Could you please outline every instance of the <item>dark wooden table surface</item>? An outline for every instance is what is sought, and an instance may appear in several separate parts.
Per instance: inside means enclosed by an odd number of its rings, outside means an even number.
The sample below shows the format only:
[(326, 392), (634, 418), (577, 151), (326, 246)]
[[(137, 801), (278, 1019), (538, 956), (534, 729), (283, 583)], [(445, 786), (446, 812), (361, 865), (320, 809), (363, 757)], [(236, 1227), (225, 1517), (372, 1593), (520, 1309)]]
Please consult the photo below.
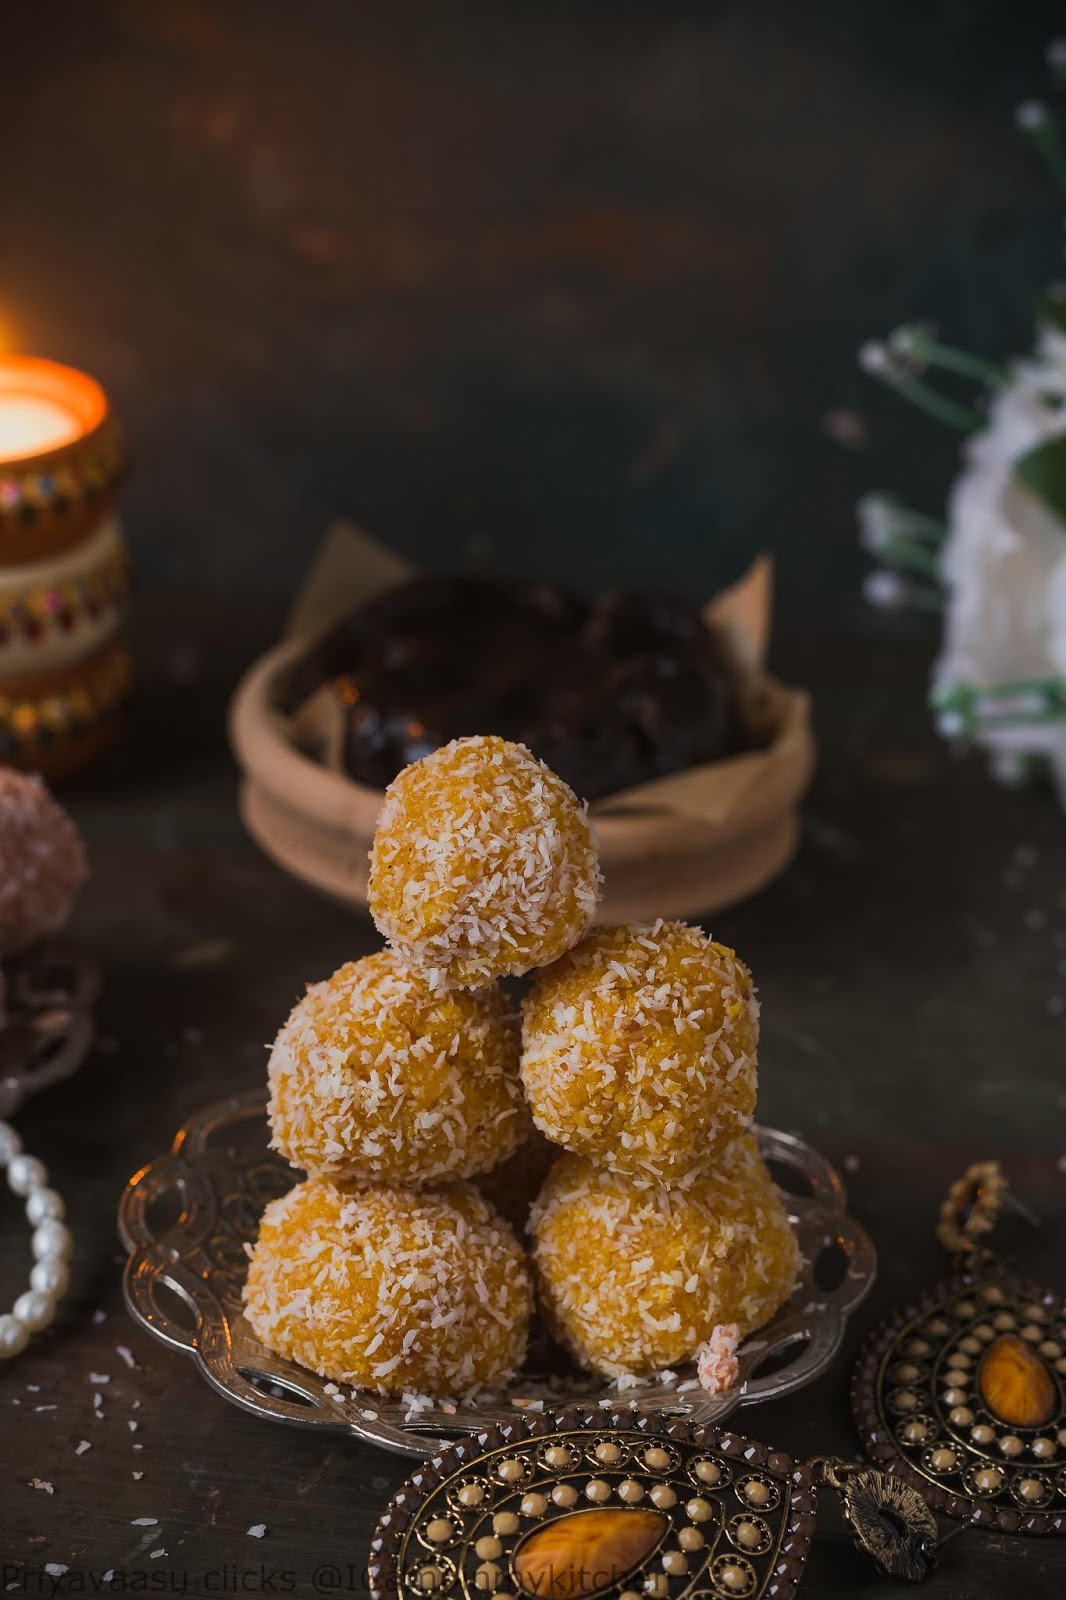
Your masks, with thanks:
[[(1033, 295), (1061, 266), (1061, 212), (1039, 163), (1011, 127), (1015, 104), (1046, 87), (1041, 55), (1062, 7), (965, 0), (875, 6), (837, 0), (534, 6), (339, 5), (336, 0), (64, 4), (6, 7), (0, 340), (82, 365), (106, 382), (129, 425), (140, 463), (124, 504), (143, 581), (193, 598), (137, 605), (141, 692), (124, 746), (70, 796), (95, 862), (75, 932), (106, 968), (99, 1048), (76, 1079), (23, 1108), (16, 1121), (67, 1197), (77, 1241), (72, 1289), (56, 1327), (0, 1372), (0, 1594), (93, 1592), (107, 1570), (126, 1590), (309, 1594), (319, 1566), (358, 1582), (375, 1516), (406, 1469), (396, 1458), (256, 1422), (207, 1390), (188, 1363), (134, 1330), (123, 1311), (114, 1208), (123, 1183), (204, 1102), (262, 1081), (266, 1046), (303, 984), (375, 944), (370, 925), (286, 879), (241, 832), (223, 709), (238, 671), (273, 634), (245, 608), (284, 603), (330, 515), (347, 513), (422, 565), (709, 591), (773, 544), (787, 628), (778, 665), (814, 690), (824, 753), (799, 860), (770, 892), (713, 922), (753, 965), (764, 999), (763, 1118), (804, 1133), (849, 1168), (852, 1204), (881, 1249), (881, 1278), (836, 1367), (807, 1392), (744, 1419), (763, 1439), (799, 1454), (851, 1447), (846, 1397), (851, 1356), (880, 1315), (940, 1271), (930, 1225), (945, 1184), (969, 1159), (998, 1154), (1044, 1225), (1008, 1240), (1031, 1270), (1065, 1285), (1066, 875), (1061, 814), (1047, 795), (1004, 794), (936, 743), (923, 710), (930, 636), (863, 613), (852, 502), (881, 482), (935, 511), (957, 464), (956, 445), (857, 373), (855, 347), (906, 317), (936, 318), (946, 338), (993, 356), (1029, 348)], [(935, 1591), (947, 1600), (1064, 1593), (1066, 1548), (965, 1531), (947, 1545)], [(828, 1506), (808, 1574), (811, 1599), (897, 1592), (862, 1561)], [(20, 1290), (30, 1263), (21, 1212), (6, 1193), (0, 1205), (0, 1303)]]
[[(123, 747), (69, 797), (91, 848), (95, 873), (77, 914), (76, 935), (106, 968), (99, 1048), (76, 1078), (25, 1106), (15, 1120), (67, 1198), (76, 1244), (72, 1290), (56, 1326), (0, 1371), (0, 1554), (9, 1593), (91, 1592), (109, 1569), (128, 1590), (177, 1588), (191, 1594), (313, 1592), (317, 1569), (357, 1590), (375, 1517), (409, 1467), (341, 1436), (326, 1440), (247, 1417), (205, 1387), (190, 1364), (133, 1327), (123, 1309), (114, 1208), (125, 1178), (165, 1147), (183, 1118), (209, 1100), (262, 1081), (266, 1045), (303, 984), (376, 944), (370, 925), (284, 877), (242, 834), (224, 731), (224, 706), (236, 672), (267, 639), (269, 631), (199, 607), (155, 606), (143, 599), (138, 619), (141, 691)], [(852, 1208), (876, 1237), (881, 1276), (835, 1367), (808, 1391), (744, 1416), (750, 1433), (795, 1454), (853, 1450), (846, 1400), (850, 1363), (862, 1338), (883, 1313), (940, 1273), (931, 1222), (944, 1187), (969, 1159), (999, 1155), (1042, 1227), (1011, 1226), (1006, 1243), (1024, 1265), (1063, 1286), (1066, 1018), (1066, 879), (1061, 816), (1047, 794), (1007, 794), (990, 786), (975, 761), (956, 762), (931, 736), (923, 707), (926, 638), (879, 637), (875, 621), (864, 635), (781, 645), (779, 666), (814, 689), (824, 754), (798, 861), (769, 892), (713, 922), (752, 964), (764, 998), (761, 1117), (803, 1132), (848, 1169)], [(1066, 1586), (1066, 1544), (1016, 1540), (967, 1529), (946, 1546), (934, 1592), (948, 1600), (1059, 1595)], [(900, 1593), (856, 1554), (834, 1508), (826, 1507), (809, 1569), (810, 1598)], [(29, 1267), (24, 1221), (9, 1198), (0, 1213), (0, 1284), (12, 1299)], [(47, 1563), (69, 1569), (53, 1581)]]

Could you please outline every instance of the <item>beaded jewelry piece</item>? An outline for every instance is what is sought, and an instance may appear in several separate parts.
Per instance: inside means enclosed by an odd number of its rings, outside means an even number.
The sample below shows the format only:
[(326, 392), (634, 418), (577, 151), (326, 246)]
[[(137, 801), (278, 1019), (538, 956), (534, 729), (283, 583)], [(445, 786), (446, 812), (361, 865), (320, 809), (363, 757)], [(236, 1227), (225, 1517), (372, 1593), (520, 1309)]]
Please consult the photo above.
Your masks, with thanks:
[(858, 1428), (870, 1458), (921, 1493), (930, 1507), (951, 1517), (1011, 1533), (1052, 1534), (1066, 1532), (1066, 1297), (1017, 1277), (980, 1241), (989, 1233), (1003, 1204), (1011, 1202), (1004, 1176), (995, 1162), (975, 1164), (950, 1190), (938, 1219), (937, 1238), (954, 1259), (956, 1274), (904, 1308), (875, 1332), (855, 1368), (851, 1401)]
[(31, 1241), (34, 1264), (31, 1269), (29, 1288), (17, 1297), (9, 1314), (0, 1314), (0, 1359), (14, 1357), (24, 1349), (31, 1335), (48, 1327), (55, 1318), (58, 1301), (68, 1286), (72, 1236), (64, 1222), (65, 1206), (61, 1195), (48, 1185), (48, 1173), (42, 1161), (22, 1151), (22, 1140), (9, 1123), (0, 1120), (0, 1166), (5, 1169), (9, 1189), (25, 1201), (26, 1217), (33, 1231)]
[(658, 1413), (622, 1407), (525, 1416), (448, 1447), (413, 1474), (382, 1516), (370, 1552), (371, 1600), (418, 1600), (477, 1595), (505, 1600), (681, 1600), (687, 1596), (748, 1600), (790, 1600), (800, 1584), (815, 1524), (818, 1486), (827, 1485), (842, 1494), (843, 1510), (860, 1546), (888, 1575), (920, 1581), (937, 1561), (937, 1524), (918, 1493), (886, 1473), (831, 1457), (802, 1463), (730, 1431)]

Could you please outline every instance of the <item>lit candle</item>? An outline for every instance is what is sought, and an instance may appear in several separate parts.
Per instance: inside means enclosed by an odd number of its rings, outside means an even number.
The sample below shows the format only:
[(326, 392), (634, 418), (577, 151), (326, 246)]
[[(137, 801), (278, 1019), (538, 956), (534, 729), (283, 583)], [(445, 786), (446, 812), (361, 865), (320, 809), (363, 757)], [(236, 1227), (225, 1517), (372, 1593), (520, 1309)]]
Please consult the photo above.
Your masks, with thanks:
[(62, 449), (98, 426), (106, 410), (106, 400), (99, 386), (85, 374), (53, 362), (24, 357), (0, 358), (0, 467), (16, 461), (24, 461)]
[(0, 462), (18, 459), (54, 449), (76, 437), (80, 431), (77, 416), (59, 403), (40, 397), (7, 392), (0, 395)]
[(110, 414), (106, 393), (94, 379), (77, 370), (48, 360), (23, 356), (1, 356), (0, 361), (0, 569), (44, 560), (73, 548), (98, 525), (113, 502), (126, 460), (120, 432)]

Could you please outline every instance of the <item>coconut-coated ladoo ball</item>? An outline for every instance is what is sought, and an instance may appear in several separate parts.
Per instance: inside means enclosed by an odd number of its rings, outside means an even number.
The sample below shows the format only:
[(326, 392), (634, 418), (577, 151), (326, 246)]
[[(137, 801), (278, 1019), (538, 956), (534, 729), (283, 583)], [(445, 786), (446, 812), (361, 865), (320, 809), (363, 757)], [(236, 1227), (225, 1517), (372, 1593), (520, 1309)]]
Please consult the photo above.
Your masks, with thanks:
[(85, 850), (73, 822), (39, 777), (0, 767), (0, 956), (14, 955), (62, 928), (70, 917), (76, 895), (88, 874)]
[(265, 1207), (244, 1290), (245, 1313), (256, 1336), (270, 1349), (334, 1381), (388, 1395), (464, 1396), (507, 1379), (523, 1362), (533, 1299), (530, 1275), (524, 1254), (507, 1226), (471, 1186), (457, 1183), (429, 1193), (389, 1185), (355, 1191), (322, 1179), (309, 1179)]
[(648, 1183), (679, 1183), (707, 1164), (748, 1125), (755, 1108), (757, 1092), (758, 1005), (749, 971), (730, 949), (708, 939), (699, 929), (673, 921), (646, 925), (624, 924), (595, 930), (552, 967), (538, 975), (523, 1007), (522, 1077), (535, 1123), (552, 1142)]
[(344, 1181), (424, 1184), (481, 1173), (509, 1155), (531, 1131), (518, 1077), (518, 1023), (498, 987), (471, 992), (431, 987), (424, 973), (407, 965), (394, 951), (385, 950), (343, 966), (326, 981), (313, 985), (294, 1008), (275, 1041), (268, 1066), (272, 1143), (290, 1162), (308, 1172)]
[(586, 809), (563, 781), (524, 747), (493, 735), (458, 739), (404, 769), (387, 789), (370, 856), (369, 907), (378, 929), (410, 962), (439, 973), (444, 982), (472, 988), (555, 960), (582, 936), (593, 918), (600, 885), (598, 858)]
[(716, 1165), (684, 1189), (643, 1187), (570, 1154), (556, 1162), (534, 1207), (531, 1228), (538, 1291), (550, 1329), (582, 1365), (609, 1376), (651, 1373), (691, 1359), (719, 1325), (735, 1323), (741, 1340), (767, 1321), (792, 1292), (799, 1264), (798, 1246), (786, 1210), (750, 1135), (742, 1135)]

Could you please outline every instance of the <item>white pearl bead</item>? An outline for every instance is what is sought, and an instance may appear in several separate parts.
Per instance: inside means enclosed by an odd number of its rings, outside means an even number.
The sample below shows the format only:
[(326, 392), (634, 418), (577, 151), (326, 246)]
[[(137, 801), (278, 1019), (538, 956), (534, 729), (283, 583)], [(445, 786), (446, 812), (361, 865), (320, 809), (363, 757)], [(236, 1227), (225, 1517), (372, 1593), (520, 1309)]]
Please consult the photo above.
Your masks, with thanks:
[(43, 1161), (23, 1152), (21, 1139), (10, 1124), (0, 1119), (0, 1168), (5, 1168), (10, 1191), (25, 1199), (25, 1213), (33, 1231), (31, 1241), (34, 1262), (30, 1274), (30, 1288), (19, 1296), (9, 1314), (0, 1314), (0, 1360), (16, 1356), (26, 1347), (31, 1334), (45, 1330), (54, 1320), (58, 1300), (67, 1288), (70, 1276), (68, 1262), (74, 1244), (71, 1233), (64, 1223), (65, 1207), (61, 1194), (48, 1186), (48, 1173)]
[(30, 1273), (30, 1283), (32, 1290), (58, 1299), (67, 1290), (70, 1275), (66, 1262), (54, 1256), (49, 1256), (35, 1262)]
[(25, 1347), (29, 1338), (29, 1329), (12, 1315), (0, 1315), (0, 1359), (12, 1357), (20, 1353)]
[(28, 1221), (34, 1227), (47, 1220), (57, 1220), (62, 1221), (65, 1215), (65, 1205), (61, 1195), (56, 1190), (46, 1187), (35, 1189), (27, 1198), (25, 1210)]
[(4, 1121), (0, 1120), (0, 1165), (6, 1165), (22, 1150), (22, 1141), (20, 1137), (11, 1125)]
[(68, 1260), (72, 1250), (72, 1237), (67, 1227), (61, 1222), (49, 1219), (39, 1225), (32, 1235), (32, 1251), (35, 1259), (56, 1258)]
[(54, 1319), (56, 1308), (55, 1300), (48, 1294), (37, 1291), (27, 1291), (18, 1297), (12, 1309), (14, 1317), (30, 1331), (35, 1332), (45, 1329)]
[(25, 1196), (47, 1184), (48, 1175), (45, 1166), (38, 1158), (25, 1154), (18, 1154), (9, 1161), (7, 1173), (9, 1187), (16, 1195)]

